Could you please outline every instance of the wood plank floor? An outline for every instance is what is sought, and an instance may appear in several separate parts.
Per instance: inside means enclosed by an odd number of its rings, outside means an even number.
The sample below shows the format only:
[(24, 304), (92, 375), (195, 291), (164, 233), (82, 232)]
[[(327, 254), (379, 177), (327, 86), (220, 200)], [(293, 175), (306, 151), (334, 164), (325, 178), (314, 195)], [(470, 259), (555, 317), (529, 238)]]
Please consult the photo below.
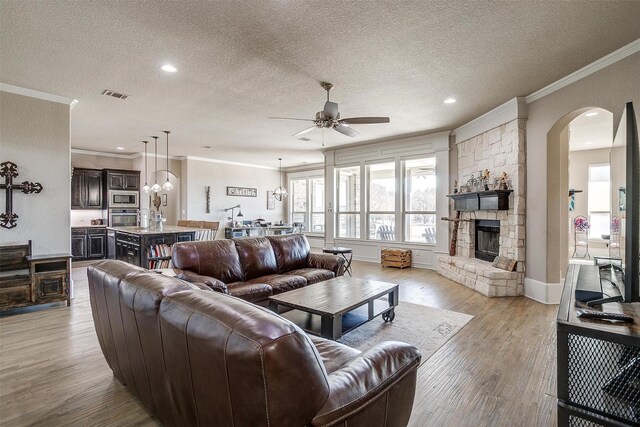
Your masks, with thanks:
[[(354, 262), (354, 276), (400, 283), (400, 301), (407, 301), (474, 315), (474, 319), (419, 368), (418, 385), (410, 426), (556, 426), (555, 353), (555, 317), (557, 306), (547, 306), (523, 297), (492, 299), (486, 298), (429, 270), (381, 268), (378, 264)], [(96, 338), (89, 304), (85, 268), (76, 263), (73, 273), (76, 296), (70, 308), (63, 306), (0, 318), (0, 426), (55, 426), (64, 425), (93, 426), (155, 426), (159, 424), (136, 398), (114, 378), (103, 357)]]

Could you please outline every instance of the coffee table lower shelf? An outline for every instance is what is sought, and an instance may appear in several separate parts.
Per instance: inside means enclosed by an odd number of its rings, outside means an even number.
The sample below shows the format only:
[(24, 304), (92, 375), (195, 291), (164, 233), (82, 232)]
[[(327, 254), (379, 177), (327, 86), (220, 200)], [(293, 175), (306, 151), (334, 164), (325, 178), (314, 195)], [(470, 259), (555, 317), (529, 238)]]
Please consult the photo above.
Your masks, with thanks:
[[(327, 315), (323, 316), (296, 309), (292, 309), (280, 314), (282, 316), (296, 324), (308, 333), (335, 340), (356, 328), (374, 319), (375, 317), (382, 316), (386, 323), (394, 320), (395, 316), (394, 307), (389, 305), (388, 300), (378, 300), (373, 301), (374, 309), (374, 314), (369, 318), (368, 308), (369, 304), (364, 305), (344, 314), (331, 317)], [(273, 307), (269, 307), (274, 311)]]
[[(382, 317), (385, 322), (392, 322), (395, 316), (395, 308), (398, 304), (398, 285), (379, 282), (362, 284), (362, 280), (346, 278), (340, 278), (331, 280), (325, 283), (320, 283), (289, 292), (299, 298), (287, 297), (287, 293), (271, 297), (269, 304), (270, 309), (303, 328), (306, 332), (334, 340), (378, 316)], [(305, 301), (304, 296), (320, 290), (334, 288), (334, 291), (338, 285), (343, 287), (337, 290), (352, 291), (357, 291), (361, 285), (366, 292), (352, 292), (358, 295), (356, 300), (351, 299), (338, 308), (330, 309), (318, 309), (319, 305)], [(334, 298), (341, 299), (341, 295), (334, 295), (328, 297), (330, 301)]]

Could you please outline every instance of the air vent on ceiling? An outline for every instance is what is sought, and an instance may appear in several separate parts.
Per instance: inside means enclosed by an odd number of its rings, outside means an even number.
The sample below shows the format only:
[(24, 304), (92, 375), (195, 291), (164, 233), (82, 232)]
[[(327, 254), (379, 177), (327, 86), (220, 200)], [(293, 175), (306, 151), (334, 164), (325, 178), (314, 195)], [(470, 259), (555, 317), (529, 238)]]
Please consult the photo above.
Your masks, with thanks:
[(305, 137), (300, 137), (302, 138), (298, 138), (298, 140), (304, 141), (307, 142), (305, 141), (309, 141), (312, 139)]
[(103, 95), (109, 96), (124, 100), (125, 99), (129, 96), (127, 95), (110, 90), (105, 90), (102, 92), (102, 96)]

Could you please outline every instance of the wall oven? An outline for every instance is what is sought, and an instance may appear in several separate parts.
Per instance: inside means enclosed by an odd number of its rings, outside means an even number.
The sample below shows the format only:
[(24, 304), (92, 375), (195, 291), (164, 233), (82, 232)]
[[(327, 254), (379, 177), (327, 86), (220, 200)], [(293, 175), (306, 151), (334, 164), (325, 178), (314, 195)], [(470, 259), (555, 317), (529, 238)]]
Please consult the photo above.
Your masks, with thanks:
[(139, 192), (137, 191), (110, 190), (108, 192), (108, 208), (139, 208)]
[(138, 209), (109, 209), (109, 226), (112, 227), (137, 226), (138, 218)]

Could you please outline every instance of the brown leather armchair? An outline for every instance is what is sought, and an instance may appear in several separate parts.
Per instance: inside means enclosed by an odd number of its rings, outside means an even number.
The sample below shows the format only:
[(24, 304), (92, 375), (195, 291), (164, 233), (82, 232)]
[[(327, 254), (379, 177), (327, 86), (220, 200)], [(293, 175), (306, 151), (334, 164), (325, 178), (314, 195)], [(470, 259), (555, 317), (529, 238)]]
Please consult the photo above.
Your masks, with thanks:
[(174, 267), (180, 270), (179, 277), (190, 282), (203, 283), (216, 291), (229, 294), (256, 303), (265, 302), (269, 296), (343, 275), (345, 262), (343, 258), (335, 255), (311, 253), (309, 244), (305, 236), (301, 234), (286, 235), (200, 242), (184, 242), (175, 244), (172, 249), (172, 259)]
[(321, 338), (308, 336), (294, 324), (270, 311), (237, 298), (167, 276), (147, 271), (120, 261), (105, 260), (88, 267), (90, 298), (96, 332), (104, 355), (116, 378), (127, 386), (167, 426), (349, 426), (386, 427), (407, 425), (411, 412), (415, 391), (417, 370), (421, 357), (416, 347), (397, 342), (385, 342), (364, 352)]

